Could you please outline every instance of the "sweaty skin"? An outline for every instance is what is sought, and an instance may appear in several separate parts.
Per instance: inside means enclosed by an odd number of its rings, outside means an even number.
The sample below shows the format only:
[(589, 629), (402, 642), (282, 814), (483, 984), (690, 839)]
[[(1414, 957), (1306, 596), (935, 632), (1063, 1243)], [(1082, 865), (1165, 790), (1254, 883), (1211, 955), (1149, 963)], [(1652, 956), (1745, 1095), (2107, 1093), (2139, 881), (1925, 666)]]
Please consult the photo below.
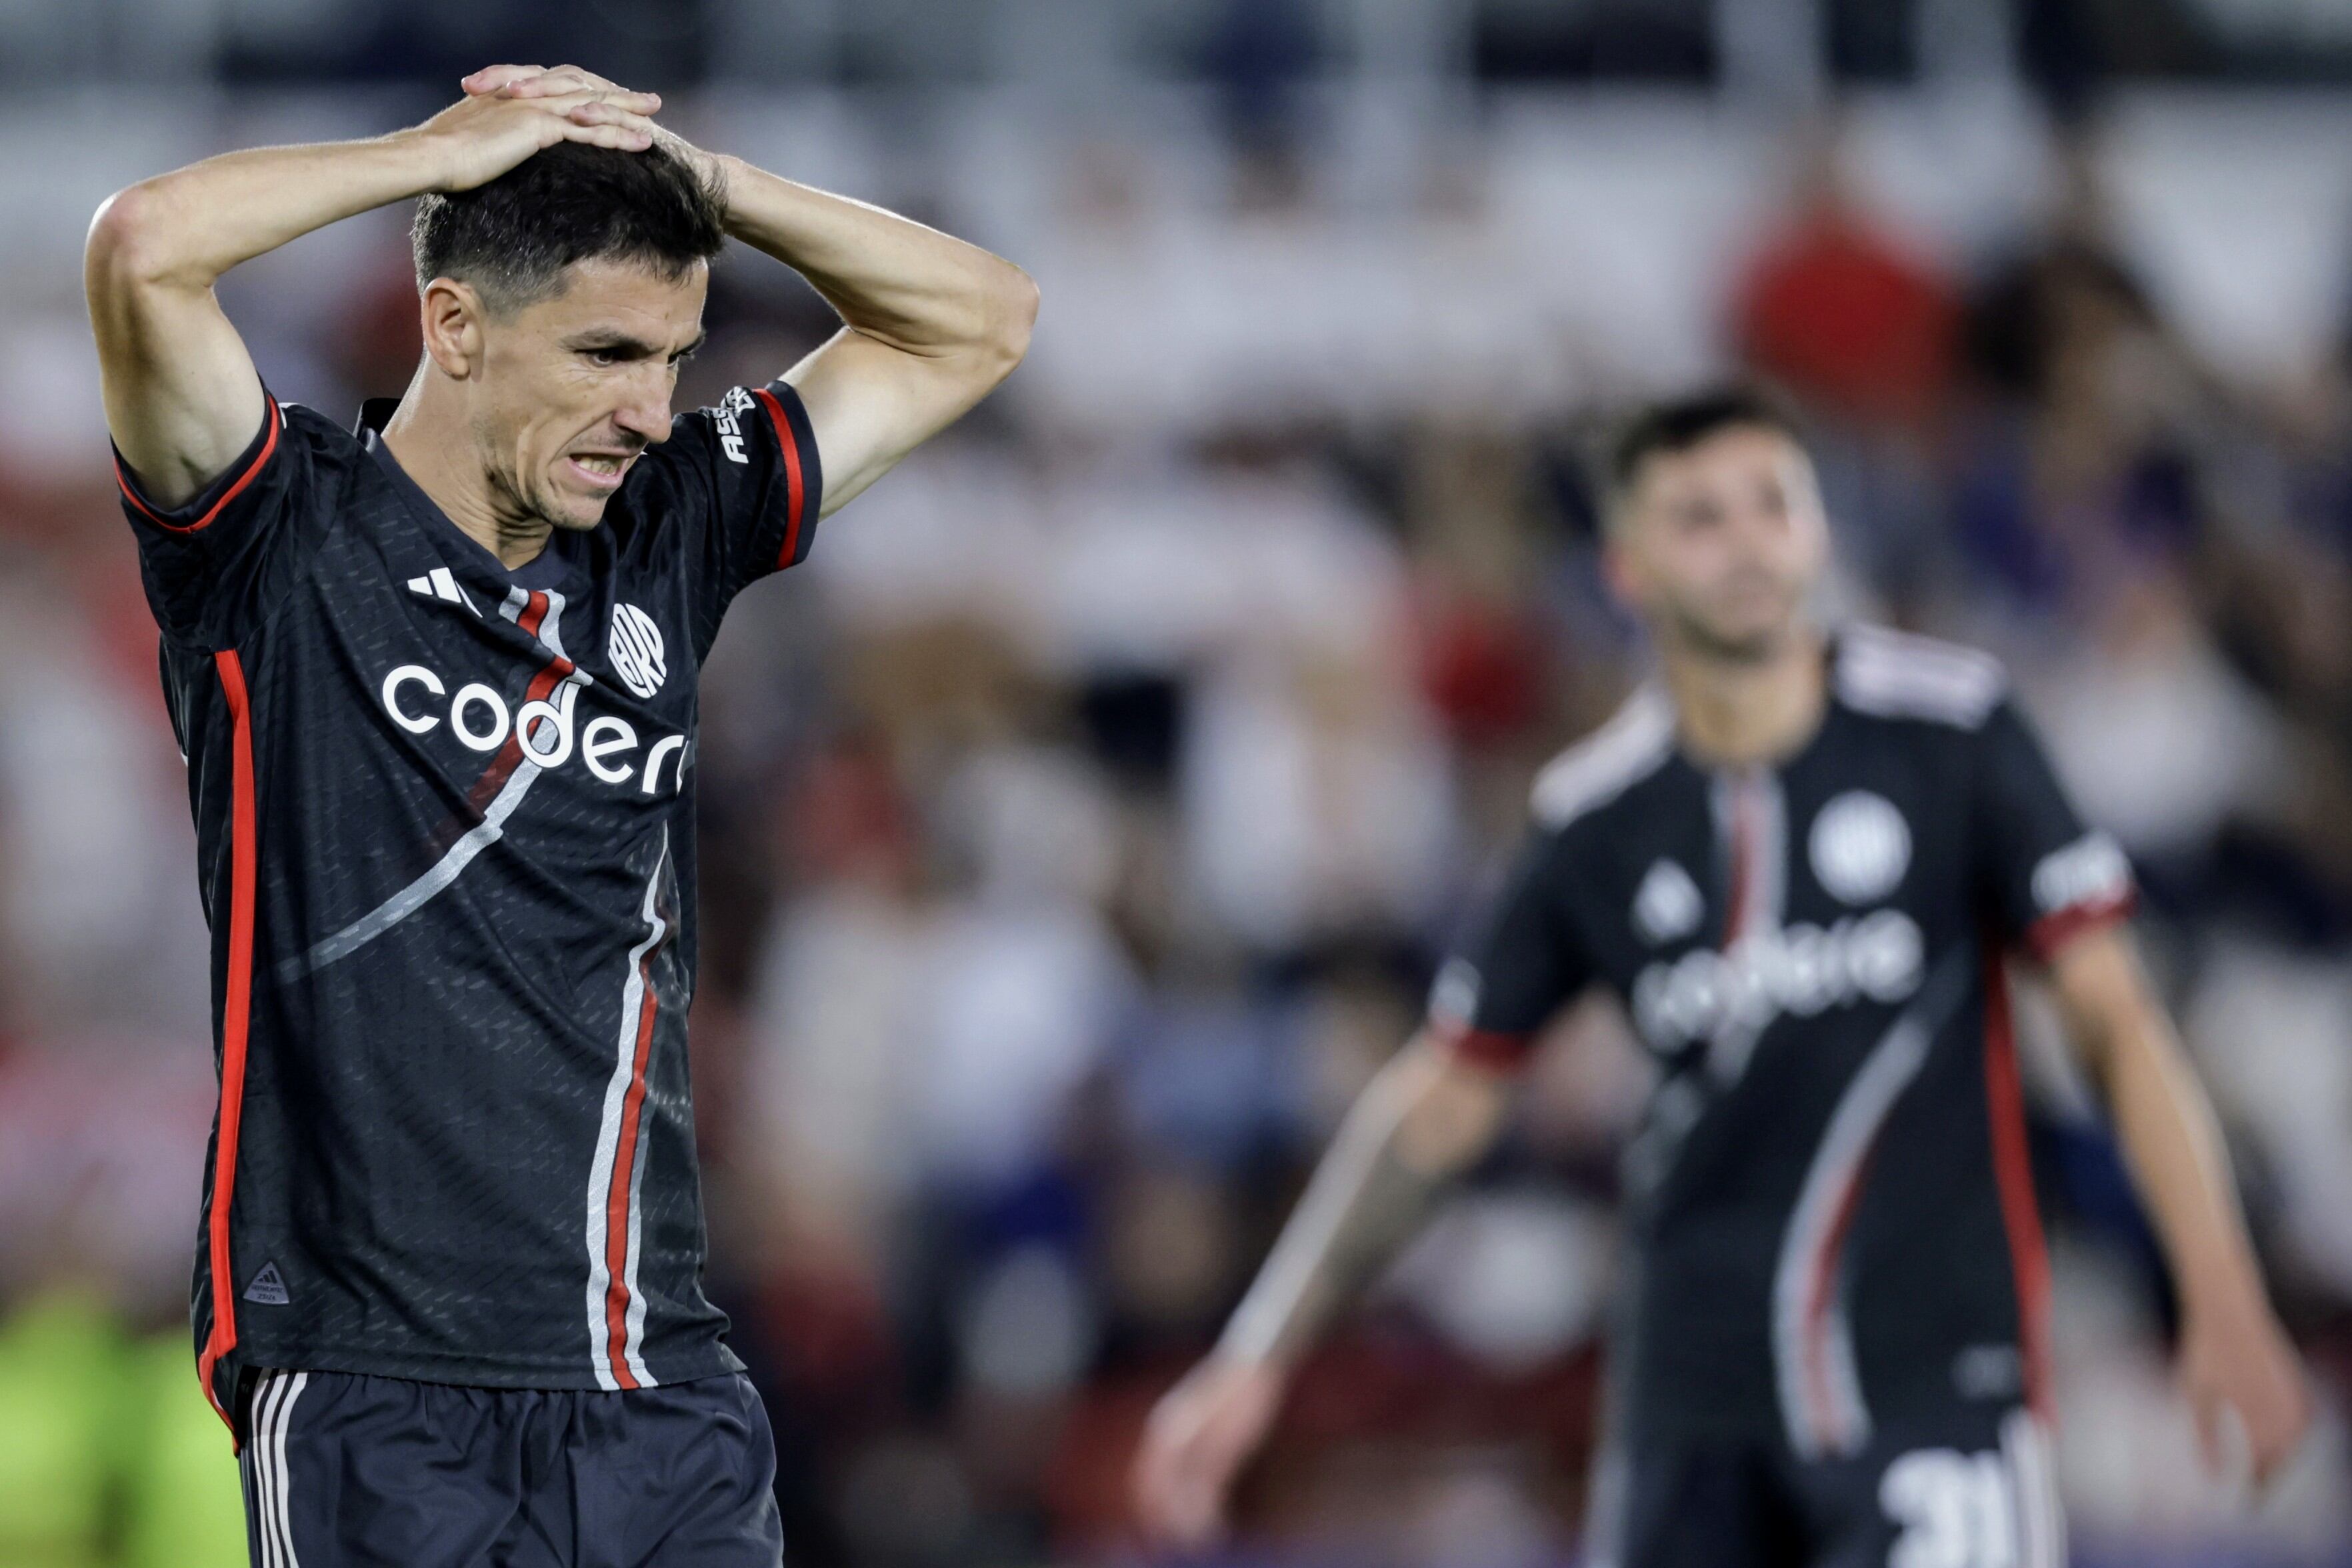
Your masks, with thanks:
[[(1147, 1533), (1167, 1545), (1199, 1549), (1222, 1536), (1232, 1482), (1270, 1429), (1296, 1364), (1341, 1307), (1412, 1236), (1447, 1182), (1476, 1163), (1499, 1135), (1507, 1091), (1503, 1080), (1423, 1033), (1364, 1090), (1216, 1349), (1160, 1401), (1150, 1420), (1132, 1475), (1136, 1512)], [(1828, 529), (1809, 460), (1798, 442), (1771, 427), (1738, 425), (1647, 458), (1611, 508), (1606, 565), (1614, 590), (1643, 616), (1657, 647), (1686, 751), (1727, 767), (1778, 761), (1803, 745), (1828, 702), (1822, 636), (1806, 609), (1828, 560)], [(2228, 1413), (2242, 1426), (2255, 1481), (2267, 1481), (2294, 1451), (2312, 1416), (2299, 1363), (2267, 1301), (2209, 1104), (2146, 982), (2129, 932), (2111, 926), (2078, 934), (2052, 955), (2049, 977), (2079, 1049), (2103, 1088), (2140, 1193), (2156, 1223), (2184, 1304), (2178, 1371), (2215, 1465)]]

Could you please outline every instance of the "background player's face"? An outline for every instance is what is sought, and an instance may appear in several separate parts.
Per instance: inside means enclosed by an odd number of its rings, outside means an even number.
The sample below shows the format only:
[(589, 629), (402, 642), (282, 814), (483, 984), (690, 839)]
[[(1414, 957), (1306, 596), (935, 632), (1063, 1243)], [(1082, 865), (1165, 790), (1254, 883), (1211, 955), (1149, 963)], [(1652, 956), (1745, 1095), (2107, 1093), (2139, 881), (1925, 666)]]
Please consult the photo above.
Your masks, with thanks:
[(493, 487), (521, 510), (561, 528), (593, 529), (638, 453), (669, 435), (670, 404), (679, 361), (698, 341), (709, 272), (700, 265), (675, 282), (647, 268), (602, 259), (573, 264), (562, 292), (483, 323), (482, 369), (471, 412), (473, 438)]
[(1765, 426), (1733, 426), (1714, 433), (1684, 450), (1654, 452), (1638, 469), (1612, 533), (1609, 552), (1612, 580), (1664, 643), (1708, 657), (1746, 660), (1769, 657), (1798, 629), (1827, 555), (1827, 525), (1811, 463), (1796, 440)]

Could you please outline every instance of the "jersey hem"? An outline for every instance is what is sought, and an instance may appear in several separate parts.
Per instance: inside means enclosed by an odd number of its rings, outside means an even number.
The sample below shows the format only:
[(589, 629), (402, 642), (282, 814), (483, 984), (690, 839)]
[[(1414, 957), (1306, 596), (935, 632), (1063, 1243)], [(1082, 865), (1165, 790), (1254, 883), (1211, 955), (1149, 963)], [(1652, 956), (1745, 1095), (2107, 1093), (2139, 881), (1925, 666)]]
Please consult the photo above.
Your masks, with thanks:
[[(238, 1345), (234, 1353), (242, 1365), (369, 1376), (448, 1386), (551, 1392), (604, 1391), (593, 1368), (584, 1363), (557, 1368), (523, 1366), (462, 1357), (389, 1356), (362, 1350), (318, 1346), (275, 1346), (248, 1341)], [(714, 1342), (707, 1352), (653, 1367), (652, 1386), (665, 1386), (746, 1371), (745, 1364), (722, 1342)]]

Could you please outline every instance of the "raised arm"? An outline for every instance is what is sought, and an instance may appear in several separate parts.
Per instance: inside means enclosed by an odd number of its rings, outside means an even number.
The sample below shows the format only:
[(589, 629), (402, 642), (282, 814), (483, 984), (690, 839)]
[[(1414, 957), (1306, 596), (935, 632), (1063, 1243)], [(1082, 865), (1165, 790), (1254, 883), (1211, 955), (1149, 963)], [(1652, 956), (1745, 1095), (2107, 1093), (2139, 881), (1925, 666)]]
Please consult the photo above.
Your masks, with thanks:
[(100, 366), (104, 406), (113, 440), (149, 499), (168, 508), (193, 499), (234, 461), (259, 430), (264, 405), (258, 377), (244, 342), (217, 304), (213, 286), (230, 268), (339, 219), (427, 191), (467, 189), (494, 178), (541, 148), (567, 139), (638, 151), (649, 144), (657, 98), (604, 86), (520, 100), (494, 92), (469, 97), (419, 126), (376, 139), (341, 143), (257, 149), (221, 155), (134, 184), (109, 198), (93, 220), (86, 251), (85, 285)]
[(1134, 1479), (1139, 1513), (1148, 1531), (1174, 1544), (1202, 1546), (1220, 1533), (1230, 1484), (1272, 1423), (1292, 1368), (1342, 1307), (1419, 1231), (1442, 1189), (1490, 1149), (1503, 1122), (1507, 1079), (1471, 1062), (1448, 1043), (1424, 1032), (1383, 1069), (1360, 1097), (1214, 1352), (1160, 1402), (1150, 1418)]
[(2149, 1210), (2171, 1267), (2181, 1310), (2179, 1371), (2210, 1461), (2220, 1463), (2226, 1412), (2242, 1424), (2255, 1481), (2266, 1480), (2296, 1447), (2311, 1418), (2311, 1408), (2296, 1357), (2271, 1309), (2244, 1228), (2233, 1183), (2210, 1104), (2185, 1059), (2164, 1012), (2152, 996), (2127, 930), (2112, 925), (2077, 935), (2051, 957), (2051, 971), (2060, 1005), (2082, 1056), (2102, 1088), (2141, 1196)]
[(827, 514), (851, 500), (913, 449), (965, 414), (1006, 377), (1025, 354), (1039, 298), (1027, 273), (984, 250), (879, 208), (803, 186), (729, 157), (723, 160), (730, 234), (800, 271), (843, 317), (844, 328), (785, 374), (803, 397), (827, 476), (822, 510)]
[[(799, 271), (842, 316), (844, 329), (784, 374), (803, 400), (825, 475), (821, 513), (829, 514), (854, 498), (917, 447), (968, 412), (1012, 372), (1025, 353), (1039, 299), (1034, 284), (1021, 268), (976, 247), (870, 205), (823, 192), (770, 174), (734, 157), (687, 148), (710, 168), (725, 192), (728, 230), (734, 237)], [(467, 79), (468, 90), (525, 95), (566, 93), (602, 80), (575, 68), (499, 67)]]

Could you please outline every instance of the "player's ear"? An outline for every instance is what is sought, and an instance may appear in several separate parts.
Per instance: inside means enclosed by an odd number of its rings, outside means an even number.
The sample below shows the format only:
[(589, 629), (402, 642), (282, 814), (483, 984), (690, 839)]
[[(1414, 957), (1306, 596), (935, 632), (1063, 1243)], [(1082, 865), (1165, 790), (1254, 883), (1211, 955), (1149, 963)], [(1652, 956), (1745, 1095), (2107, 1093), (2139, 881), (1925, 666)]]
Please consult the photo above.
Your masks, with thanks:
[(1611, 509), (1602, 525), (1600, 561), (1604, 580), (1613, 596), (1628, 606), (1638, 608), (1643, 604), (1643, 577), (1632, 536), (1636, 522), (1624, 510), (1628, 503), (1621, 498), (1611, 500)]
[(420, 326), (425, 353), (444, 374), (457, 380), (467, 380), (480, 371), (483, 355), (483, 327), (486, 311), (478, 294), (470, 285), (446, 277), (432, 279), (420, 295)]

